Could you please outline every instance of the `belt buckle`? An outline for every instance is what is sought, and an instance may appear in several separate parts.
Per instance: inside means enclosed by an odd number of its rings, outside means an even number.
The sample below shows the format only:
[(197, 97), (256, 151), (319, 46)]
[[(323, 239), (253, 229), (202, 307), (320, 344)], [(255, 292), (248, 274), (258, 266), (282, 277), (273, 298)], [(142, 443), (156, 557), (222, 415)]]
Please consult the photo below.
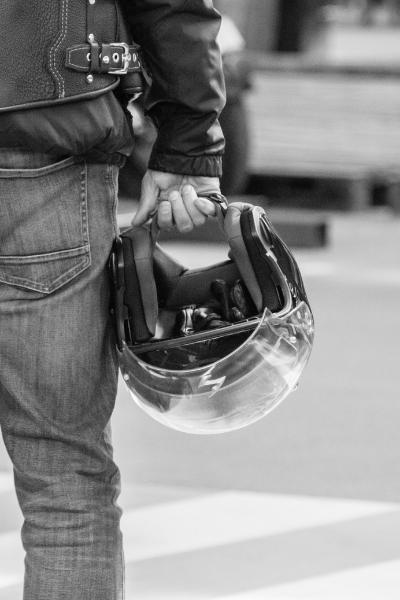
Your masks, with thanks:
[(116, 48), (124, 50), (124, 52), (120, 58), (121, 58), (123, 64), (122, 68), (118, 69), (114, 69), (111, 65), (108, 73), (115, 75), (126, 75), (128, 72), (129, 66), (132, 59), (132, 56), (129, 49), (129, 44), (122, 42), (115, 42), (109, 44), (111, 48)]

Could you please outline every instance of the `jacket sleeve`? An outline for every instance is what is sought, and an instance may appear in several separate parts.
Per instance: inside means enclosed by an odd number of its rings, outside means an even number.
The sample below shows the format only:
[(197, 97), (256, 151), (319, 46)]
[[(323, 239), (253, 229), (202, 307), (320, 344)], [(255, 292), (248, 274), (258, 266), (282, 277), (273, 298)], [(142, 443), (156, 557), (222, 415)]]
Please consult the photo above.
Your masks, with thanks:
[(153, 120), (158, 130), (158, 134), (149, 163), (150, 168), (162, 171), (193, 175), (220, 176), (224, 139), (218, 120), (225, 101), (225, 91), (220, 54), (216, 39), (220, 24), (220, 14), (213, 8), (211, 0), (121, 0), (135, 41), (139, 43), (152, 79), (152, 84), (146, 99), (146, 112)]

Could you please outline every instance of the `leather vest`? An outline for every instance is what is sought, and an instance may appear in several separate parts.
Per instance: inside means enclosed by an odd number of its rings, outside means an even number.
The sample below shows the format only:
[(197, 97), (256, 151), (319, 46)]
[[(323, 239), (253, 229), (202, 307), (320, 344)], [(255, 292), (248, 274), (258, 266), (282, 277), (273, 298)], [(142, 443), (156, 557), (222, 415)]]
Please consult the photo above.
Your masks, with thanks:
[(141, 92), (142, 84), (141, 66), (137, 46), (133, 43), (116, 0), (0, 0), (0, 38), (3, 50), (0, 54), (0, 112), (48, 105), (96, 96), (115, 88), (120, 84), (126, 94), (131, 96)]

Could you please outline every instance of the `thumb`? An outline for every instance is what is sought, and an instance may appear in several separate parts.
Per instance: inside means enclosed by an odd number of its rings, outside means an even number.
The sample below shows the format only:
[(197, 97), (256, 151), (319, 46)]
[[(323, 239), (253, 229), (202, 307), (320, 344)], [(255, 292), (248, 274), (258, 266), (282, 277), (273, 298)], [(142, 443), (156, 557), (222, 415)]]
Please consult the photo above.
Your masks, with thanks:
[(212, 201), (205, 197), (200, 196), (195, 199), (194, 203), (196, 206), (204, 215), (209, 216), (215, 216), (217, 213), (215, 204)]
[(158, 196), (159, 192), (159, 188), (154, 181), (150, 174), (147, 172), (142, 179), (141, 192), (138, 208), (131, 224), (135, 226), (144, 224), (150, 217), (154, 211), (157, 205)]

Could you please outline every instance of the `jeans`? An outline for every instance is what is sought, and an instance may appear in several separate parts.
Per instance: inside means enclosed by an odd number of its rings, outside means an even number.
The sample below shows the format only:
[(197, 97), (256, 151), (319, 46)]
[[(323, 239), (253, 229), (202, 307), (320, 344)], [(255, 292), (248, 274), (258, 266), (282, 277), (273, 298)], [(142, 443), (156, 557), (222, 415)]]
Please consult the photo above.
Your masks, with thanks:
[(117, 229), (115, 217), (118, 167), (106, 164), (90, 164), (70, 158), (59, 160), (47, 155), (0, 148), (0, 421), (4, 442), (13, 464), (17, 497), (24, 516), (22, 540), (26, 552), (25, 567), (24, 600), (120, 600), (123, 596), (123, 562), (119, 507), (116, 503), (120, 484), (119, 472), (113, 461), (109, 422), (115, 402), (117, 383), (117, 361), (109, 312), (109, 285), (106, 264)]

